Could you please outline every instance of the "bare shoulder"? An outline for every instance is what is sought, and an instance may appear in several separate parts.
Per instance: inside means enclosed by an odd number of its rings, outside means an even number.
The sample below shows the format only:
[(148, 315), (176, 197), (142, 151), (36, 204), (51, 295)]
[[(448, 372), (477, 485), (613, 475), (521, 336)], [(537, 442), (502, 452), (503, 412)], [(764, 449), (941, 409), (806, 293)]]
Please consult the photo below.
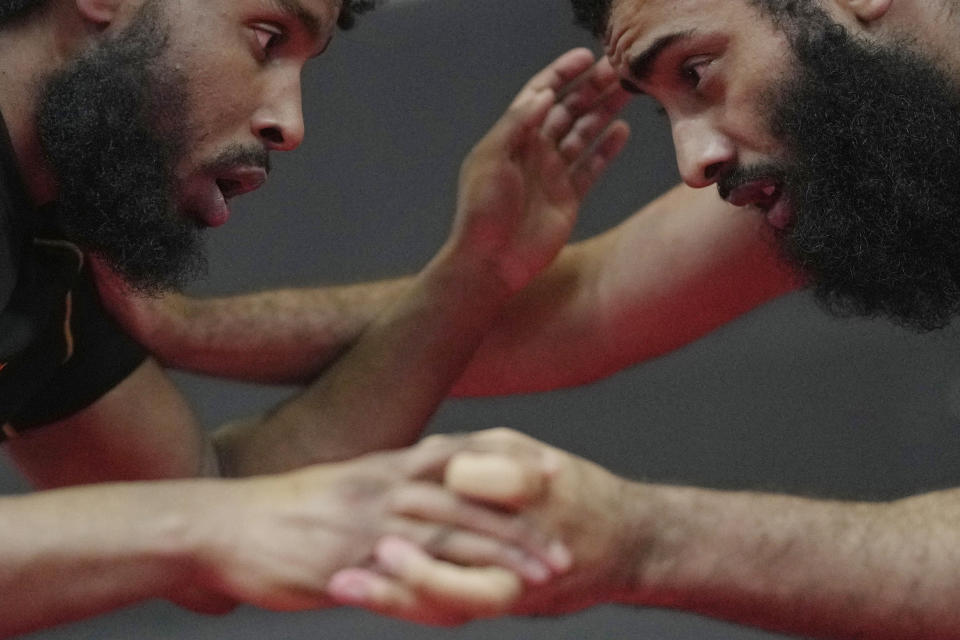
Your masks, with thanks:
[(154, 360), (148, 359), (118, 385), (90, 406), (63, 420), (25, 432), (18, 438), (7, 443), (11, 458), (36, 487), (45, 488), (94, 482), (196, 476), (203, 470), (207, 457), (203, 435), (196, 418), (178, 389)]

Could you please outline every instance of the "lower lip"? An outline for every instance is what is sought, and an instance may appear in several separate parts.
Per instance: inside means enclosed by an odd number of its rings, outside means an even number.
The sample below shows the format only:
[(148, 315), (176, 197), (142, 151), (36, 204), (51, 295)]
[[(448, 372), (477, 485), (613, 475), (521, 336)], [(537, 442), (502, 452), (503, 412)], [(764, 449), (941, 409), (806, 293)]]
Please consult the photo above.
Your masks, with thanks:
[(782, 230), (789, 226), (793, 218), (793, 210), (785, 196), (781, 196), (767, 212), (766, 217), (767, 223), (773, 227)]
[(209, 200), (202, 209), (200, 216), (202, 223), (208, 227), (217, 227), (226, 223), (230, 216), (230, 210), (226, 199), (218, 187), (215, 186)]

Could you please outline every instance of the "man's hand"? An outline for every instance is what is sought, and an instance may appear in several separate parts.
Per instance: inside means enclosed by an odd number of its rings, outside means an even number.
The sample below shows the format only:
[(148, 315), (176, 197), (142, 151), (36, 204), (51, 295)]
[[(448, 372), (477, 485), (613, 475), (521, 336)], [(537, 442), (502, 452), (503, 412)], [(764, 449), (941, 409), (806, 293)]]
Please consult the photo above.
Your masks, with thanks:
[(630, 97), (618, 83), (617, 74), (605, 59), (595, 65), (592, 53), (585, 49), (576, 49), (562, 56), (531, 79), (487, 135), (474, 147), (462, 166), (456, 219), (449, 244), (456, 251), (498, 269), (498, 274), (511, 293), (518, 291), (553, 260), (567, 241), (575, 223), (579, 205), (598, 177), (624, 146), (630, 130), (623, 121), (613, 121)]
[[(512, 613), (555, 614), (570, 612), (602, 602), (616, 601), (634, 588), (635, 532), (630, 531), (623, 496), (626, 482), (594, 464), (507, 429), (495, 429), (468, 436), (469, 450), (453, 457), (447, 468), (446, 484), (482, 504), (501, 507), (505, 513), (520, 513), (525, 523), (560, 539), (569, 550), (555, 548), (552, 557), (558, 576), (527, 591), (509, 608)], [(411, 545), (400, 547), (379, 545), (378, 565), (370, 570), (347, 570), (357, 584), (365, 581), (369, 588), (357, 590), (363, 597), (352, 594), (336, 594), (341, 601), (386, 613), (392, 612), (392, 600), (382, 595), (399, 588), (413, 589), (424, 599), (455, 599), (462, 596), (447, 585), (439, 571), (430, 572), (425, 566), (427, 558), (424, 552)]]
[[(468, 438), (434, 437), (406, 450), (371, 455), (349, 462), (310, 468), (278, 476), (211, 484), (217, 499), (200, 503), (199, 562), (194, 580), (171, 599), (196, 610), (216, 610), (232, 599), (279, 611), (331, 606), (330, 591), (342, 599), (376, 597), (381, 611), (396, 617), (434, 624), (450, 624), (506, 612), (521, 591), (522, 581), (539, 585), (564, 568), (564, 548), (545, 539), (522, 517), (460, 498), (441, 486), (443, 470), (449, 458), (469, 444)], [(407, 565), (408, 584), (356, 580), (346, 571), (330, 582), (332, 574), (348, 566), (383, 572), (393, 557), (405, 558), (412, 548), (418, 554), (416, 562)], [(441, 583), (446, 597), (434, 597), (416, 587), (425, 580)]]

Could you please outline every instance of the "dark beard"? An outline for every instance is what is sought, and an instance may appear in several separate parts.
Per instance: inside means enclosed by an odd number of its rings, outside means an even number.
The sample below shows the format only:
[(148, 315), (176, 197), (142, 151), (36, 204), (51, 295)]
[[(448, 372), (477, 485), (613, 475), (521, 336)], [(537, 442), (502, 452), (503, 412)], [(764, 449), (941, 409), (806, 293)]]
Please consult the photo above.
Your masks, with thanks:
[(953, 80), (907, 46), (880, 46), (856, 40), (838, 25), (823, 26), (791, 35), (799, 64), (797, 76), (772, 99), (772, 131), (787, 147), (792, 165), (778, 170), (785, 176), (786, 192), (795, 211), (794, 223), (780, 235), (785, 253), (809, 278), (818, 300), (831, 312), (841, 315), (884, 316), (919, 331), (944, 327), (960, 309), (960, 95)]
[(159, 9), (162, 2), (146, 2), (132, 24), (122, 34), (87, 53), (49, 79), (41, 95), (38, 112), (39, 139), (58, 181), (57, 218), (71, 241), (99, 255), (133, 287), (149, 295), (180, 287), (204, 271), (206, 265), (200, 227), (177, 212), (173, 170), (185, 147), (186, 82), (162, 60), (168, 44)]

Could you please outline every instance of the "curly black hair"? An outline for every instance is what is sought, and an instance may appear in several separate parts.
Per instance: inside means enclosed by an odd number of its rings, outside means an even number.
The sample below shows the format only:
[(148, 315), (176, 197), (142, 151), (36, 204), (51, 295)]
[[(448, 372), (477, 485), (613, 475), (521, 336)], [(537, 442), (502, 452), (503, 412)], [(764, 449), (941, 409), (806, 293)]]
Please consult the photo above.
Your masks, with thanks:
[(572, 0), (575, 19), (577, 24), (591, 31), (593, 35), (599, 38), (603, 36), (608, 22), (612, 3), (612, 0)]
[(24, 17), (46, 4), (48, 0), (0, 0), (0, 26)]
[[(46, 4), (50, 0), (0, 0), (0, 26), (7, 24), (26, 17)], [(374, 8), (377, 4), (376, 0), (342, 0), (343, 4), (338, 19), (338, 27), (344, 30), (352, 28), (355, 24), (357, 16)]]
[(371, 10), (375, 8), (377, 4), (376, 0), (343, 0), (342, 7), (338, 19), (338, 27), (343, 30), (351, 29), (355, 24), (357, 15)]
[[(593, 35), (599, 38), (604, 36), (610, 16), (613, 0), (572, 0), (574, 13), (577, 24), (591, 31)], [(817, 0), (747, 0), (748, 3), (754, 5), (763, 12), (773, 17), (782, 19), (786, 18), (801, 19), (821, 14)]]

